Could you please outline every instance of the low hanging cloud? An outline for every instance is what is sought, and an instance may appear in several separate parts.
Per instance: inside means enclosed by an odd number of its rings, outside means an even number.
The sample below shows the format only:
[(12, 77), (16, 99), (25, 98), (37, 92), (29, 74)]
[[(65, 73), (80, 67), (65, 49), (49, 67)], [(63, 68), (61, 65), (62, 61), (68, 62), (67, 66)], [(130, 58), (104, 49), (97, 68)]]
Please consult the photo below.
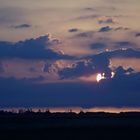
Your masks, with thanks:
[(33, 26), (30, 24), (23, 23), (25, 24), (14, 25), (16, 26), (11, 26), (11, 28), (18, 29), (22, 29), (31, 28)]
[(61, 50), (60, 52), (52, 50), (50, 47), (51, 45), (55, 43), (55, 44), (59, 42), (58, 41), (50, 39), (50, 36), (48, 35), (44, 35), (46, 36), (41, 36), (35, 39), (31, 38), (24, 41), (20, 41), (15, 43), (1, 41), (0, 44), (0, 58), (14, 58), (31, 59), (59, 59), (63, 58), (68, 59), (66, 58), (71, 58), (71, 57), (61, 53)]

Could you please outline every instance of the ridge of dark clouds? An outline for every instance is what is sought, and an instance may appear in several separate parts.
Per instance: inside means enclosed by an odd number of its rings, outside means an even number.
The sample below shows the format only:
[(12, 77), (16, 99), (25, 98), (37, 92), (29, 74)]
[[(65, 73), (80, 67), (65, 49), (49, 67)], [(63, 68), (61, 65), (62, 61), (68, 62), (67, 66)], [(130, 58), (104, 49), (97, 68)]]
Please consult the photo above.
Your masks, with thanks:
[[(58, 71), (58, 75), (59, 75), (61, 79), (69, 79), (77, 78), (79, 77), (92, 75), (98, 73), (105, 73), (105, 77), (108, 78), (112, 77), (111, 76), (111, 72), (113, 71), (115, 71), (110, 68), (110, 59), (115, 58), (140, 58), (140, 51), (135, 50), (131, 49), (127, 49), (123, 50), (124, 49), (118, 49), (120, 50), (109, 51), (97, 54), (98, 55), (89, 56), (85, 57), (85, 60), (79, 62), (75, 62), (75, 66), (74, 64), (73, 67), (65, 68), (61, 70)], [(130, 68), (126, 70), (121, 67), (119, 67), (114, 70), (118, 73), (117, 74), (123, 73), (121, 74), (130, 73), (134, 71), (132, 68)]]
[(20, 41), (15, 43), (7, 42), (0, 41), (0, 58), (15, 58), (32, 59), (62, 59), (60, 58), (68, 59), (73, 57), (69, 56), (59, 53), (61, 52), (56, 52), (49, 47), (54, 41), (56, 44), (56, 40), (50, 40), (49, 35), (44, 35), (46, 36), (41, 36), (35, 39), (31, 38), (24, 41)]
[(113, 58), (140, 58), (140, 51), (139, 50), (131, 49), (133, 48), (130, 48), (126, 49), (119, 49), (111, 51), (107, 51), (100, 53), (96, 55), (91, 55), (84, 58), (96, 58), (97, 57), (110, 59)]

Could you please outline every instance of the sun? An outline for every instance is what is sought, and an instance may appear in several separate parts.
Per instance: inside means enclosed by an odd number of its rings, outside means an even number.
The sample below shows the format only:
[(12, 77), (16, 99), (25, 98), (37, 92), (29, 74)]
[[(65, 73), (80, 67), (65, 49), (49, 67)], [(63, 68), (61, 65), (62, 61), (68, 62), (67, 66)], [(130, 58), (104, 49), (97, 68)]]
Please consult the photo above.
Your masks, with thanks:
[(102, 76), (99, 72), (99, 74), (97, 74), (96, 81), (99, 82), (100, 82), (100, 80), (104, 78)]

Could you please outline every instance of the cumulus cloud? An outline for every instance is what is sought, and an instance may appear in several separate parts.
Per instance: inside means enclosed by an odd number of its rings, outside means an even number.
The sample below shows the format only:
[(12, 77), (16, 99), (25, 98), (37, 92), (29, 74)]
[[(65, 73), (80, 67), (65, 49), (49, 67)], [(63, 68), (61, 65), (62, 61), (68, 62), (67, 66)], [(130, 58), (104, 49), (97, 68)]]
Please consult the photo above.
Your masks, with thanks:
[(137, 44), (127, 41), (122, 41), (118, 42), (115, 42), (116, 47), (125, 48), (135, 47), (136, 45)]
[(53, 59), (68, 58), (72, 58), (68, 56), (61, 53), (57, 51), (52, 50), (50, 47), (51, 44), (58, 43), (54, 40), (51, 40), (49, 35), (44, 35), (46, 36), (41, 36), (35, 39), (28, 39), (24, 41), (20, 41), (15, 43), (7, 42), (0, 42), (0, 58), (15, 58), (32, 59)]
[(90, 15), (80, 16), (76, 18), (74, 19), (76, 20), (82, 20), (95, 19), (101, 16), (99, 15), (94, 14)]
[(108, 26), (106, 26), (101, 28), (100, 27), (99, 32), (108, 32), (112, 30), (112, 28)]
[(94, 43), (90, 44), (90, 48), (94, 50), (98, 49), (102, 49), (107, 47), (105, 43), (104, 43), (96, 42), (98, 43)]
[(86, 31), (88, 32), (83, 32), (76, 34), (76, 37), (87, 38), (92, 38), (94, 34), (94, 32), (92, 31)]
[(101, 24), (113, 24), (117, 23), (116, 19), (111, 17), (104, 16), (99, 18), (98, 19), (98, 23)]
[(90, 62), (84, 61), (79, 61), (81, 62), (77, 62), (72, 66), (74, 67), (67, 68), (61, 69), (63, 70), (58, 71), (58, 73), (61, 79), (64, 79), (71, 78), (69, 79), (79, 77), (85, 75), (91, 75), (89, 74), (93, 73), (94, 68)]
[(134, 70), (134, 69), (131, 68), (125, 69), (121, 66), (117, 67), (115, 71), (116, 75), (116, 76), (120, 76), (126, 74), (130, 74), (135, 71)]
[[(98, 73), (104, 73), (106, 78), (110, 78), (111, 76), (111, 72), (115, 70), (111, 68), (110, 67), (110, 59), (113, 58), (140, 58), (140, 51), (138, 51), (131, 49), (118, 49), (120, 50), (109, 51), (86, 57), (85, 56), (85, 60), (79, 62), (75, 62), (73, 66), (71, 67), (67, 67), (63, 69), (59, 70), (58, 69), (58, 73), (60, 77), (60, 78), (64, 79), (75, 78), (83, 76), (87, 76), (92, 75)], [(116, 73), (120, 73), (127, 74), (133, 72), (133, 70), (134, 69), (130, 68), (126, 70), (121, 67), (117, 67), (119, 68), (115, 68)]]
[(136, 37), (140, 37), (140, 33), (136, 33), (135, 37), (136, 35)]
[(130, 29), (126, 27), (121, 27), (111, 28), (110, 26), (106, 26), (101, 28), (100, 27), (99, 32), (103, 32), (116, 31), (126, 31)]
[(127, 27), (123, 27), (121, 26), (114, 29), (116, 31), (122, 31), (120, 30), (125, 31), (129, 30), (131, 29)]
[(71, 28), (73, 29), (69, 29), (68, 32), (76, 32), (80, 31), (76, 28)]
[(23, 23), (25, 24), (14, 25), (16, 26), (10, 26), (15, 29), (20, 29), (31, 28), (33, 26), (30, 24)]
[(4, 71), (4, 67), (2, 63), (0, 61), (0, 73), (3, 73)]

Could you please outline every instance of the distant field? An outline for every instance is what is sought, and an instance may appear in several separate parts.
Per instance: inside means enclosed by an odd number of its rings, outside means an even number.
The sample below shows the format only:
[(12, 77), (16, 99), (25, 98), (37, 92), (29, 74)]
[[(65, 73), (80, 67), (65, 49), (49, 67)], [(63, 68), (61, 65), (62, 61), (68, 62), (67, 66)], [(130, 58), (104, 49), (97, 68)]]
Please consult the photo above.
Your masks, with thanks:
[(40, 140), (45, 139), (67, 140), (71, 140), (75, 139), (79, 140), (98, 139), (132, 139), (140, 139), (140, 113), (132, 112), (134, 113), (122, 113), (118, 114), (112, 113), (78, 113), (80, 114), (72, 113), (48, 113), (50, 112), (42, 113), (27, 112), (21, 113), (11, 113), (1, 112), (0, 115), (0, 140), (7, 139), (17, 139), (22, 140), (29, 139), (33, 140), (40, 139)]

